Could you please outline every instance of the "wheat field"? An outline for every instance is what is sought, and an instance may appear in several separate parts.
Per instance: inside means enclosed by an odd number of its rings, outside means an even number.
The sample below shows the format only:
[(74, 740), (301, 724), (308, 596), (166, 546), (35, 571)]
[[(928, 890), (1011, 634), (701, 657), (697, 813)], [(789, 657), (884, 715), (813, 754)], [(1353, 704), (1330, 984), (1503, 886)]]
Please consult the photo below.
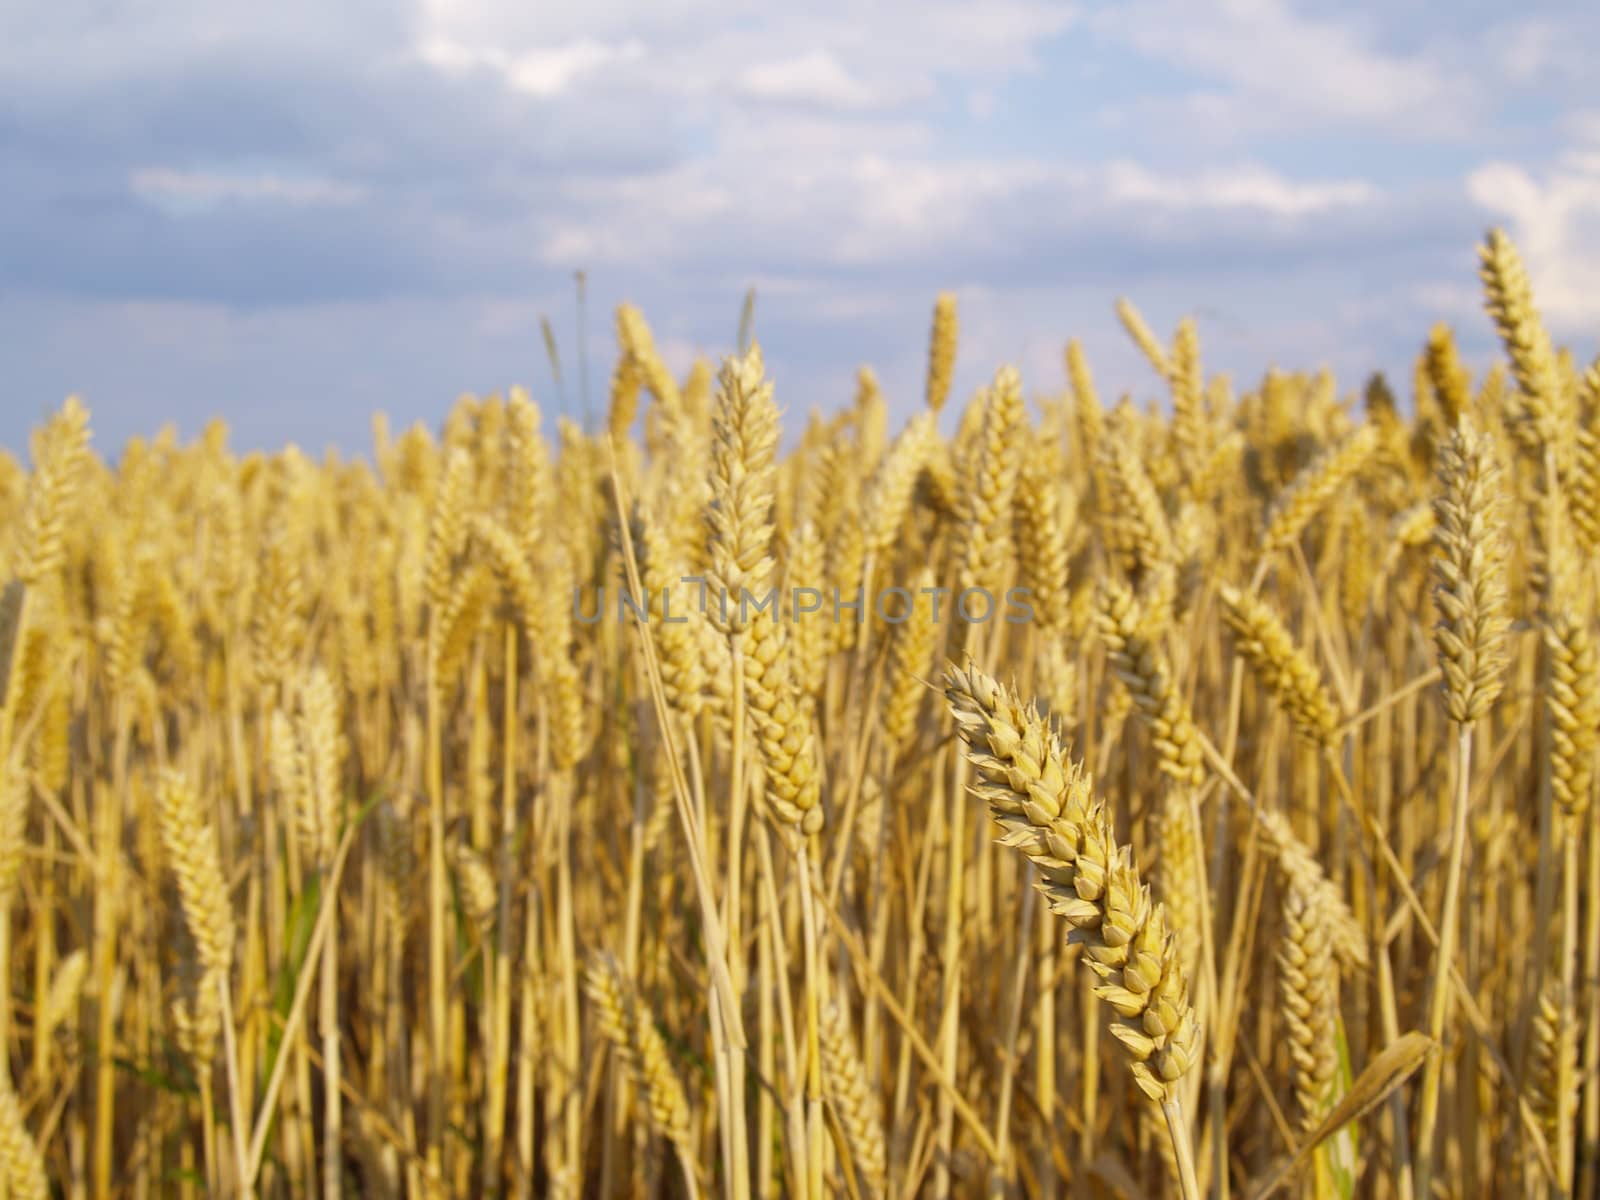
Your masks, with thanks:
[(849, 405), (798, 424), (754, 343), (675, 378), (637, 309), (620, 308), (605, 426), (542, 421), (527, 392), (458, 400), (437, 433), (375, 421), (370, 460), (231, 452), (220, 422), (189, 445), (166, 433), (102, 459), (75, 398), (34, 434), (30, 466), (0, 457), (0, 1038), (0, 1196), (1114, 1197), (1595, 1196), (1600, 1185), (1600, 839), (1593, 802), (1600, 719), (1600, 369), (1552, 346), (1515, 247), (1497, 230), (1479, 248), (1479, 277), (1505, 359), (1474, 377), (1443, 324), (1425, 336), (1406, 386), (1271, 369), (1247, 388), (1206, 370), (1194, 320), (1163, 340), (1126, 301), (1117, 310), (1152, 370), (1112, 404), (1076, 340), (1065, 345), (1064, 387), (1001, 367), (959, 412), (946, 412), (960, 336), (953, 296), (935, 303), (924, 404), (898, 429), (870, 369)]

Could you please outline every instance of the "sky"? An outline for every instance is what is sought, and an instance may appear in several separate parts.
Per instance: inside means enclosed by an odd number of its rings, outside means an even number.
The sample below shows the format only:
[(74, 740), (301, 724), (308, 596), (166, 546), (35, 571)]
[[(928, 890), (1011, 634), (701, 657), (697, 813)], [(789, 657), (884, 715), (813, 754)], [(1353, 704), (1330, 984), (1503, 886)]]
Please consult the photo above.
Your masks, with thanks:
[[(963, 397), (1010, 362), (1035, 394), (1062, 388), (1065, 339), (1081, 337), (1104, 393), (1154, 397), (1161, 387), (1115, 322), (1113, 301), (1127, 295), (1163, 335), (1188, 313), (1198, 318), (1205, 365), (1248, 387), (1269, 367), (1332, 367), (1348, 392), (1379, 368), (1403, 380), (1433, 321), (1450, 321), (1470, 362), (1495, 351), (1476, 285), (1476, 243), (1496, 223), (1518, 242), (1551, 331), (1587, 361), (1600, 335), (1600, 102), (1587, 49), (1600, 42), (1600, 4), (1558, 1), (1520, 6), (1458, 0), (1446, 8), (1416, 0), (1058, 3), (1041, 0), (817, 0), (778, 6), (731, 0), (56, 0), (0, 5), (0, 447), (23, 451), (29, 430), (73, 391), (87, 402), (102, 453), (171, 422), (187, 438), (220, 414), (239, 448), (365, 449), (373, 411), (437, 425), (456, 396), (527, 385), (547, 413), (583, 414), (574, 272), (587, 272), (589, 393), (601, 409), (615, 349), (611, 312), (624, 299), (640, 305), (674, 369), (733, 345), (745, 288), (757, 289), (755, 328), (790, 426), (850, 401), (858, 366), (873, 365), (898, 416), (919, 404), (933, 296), (955, 290), (963, 328), (955, 384)], [(539, 335), (541, 314), (552, 320), (566, 372), (558, 390)]]

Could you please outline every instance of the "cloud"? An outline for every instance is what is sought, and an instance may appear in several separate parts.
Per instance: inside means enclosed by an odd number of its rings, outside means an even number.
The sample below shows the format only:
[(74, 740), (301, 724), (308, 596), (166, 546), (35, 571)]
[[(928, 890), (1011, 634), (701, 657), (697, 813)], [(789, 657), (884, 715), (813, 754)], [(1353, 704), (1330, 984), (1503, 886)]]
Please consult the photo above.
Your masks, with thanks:
[(741, 94), (758, 100), (799, 102), (849, 109), (868, 109), (881, 101), (875, 92), (845, 71), (836, 58), (826, 51), (816, 50), (790, 58), (753, 64), (742, 71), (737, 79)]
[(366, 195), (362, 187), (333, 180), (314, 178), (299, 178), (271, 173), (239, 173), (223, 171), (185, 170), (162, 167), (145, 167), (134, 170), (129, 177), (129, 186), (134, 195), (159, 207), (179, 211), (209, 207), (228, 202), (285, 204), (291, 206), (348, 206), (358, 202)]
[(1535, 81), (1559, 59), (1561, 53), (1559, 29), (1547, 22), (1530, 21), (1511, 29), (1501, 41), (1498, 54), (1501, 70), (1514, 82), (1525, 84)]
[(582, 78), (605, 68), (636, 61), (645, 56), (645, 46), (635, 38), (614, 44), (584, 38), (560, 45), (530, 48), (513, 55), (498, 49), (476, 49), (444, 38), (433, 38), (422, 42), (417, 51), (417, 58), (432, 68), (454, 75), (484, 68), (500, 75), (511, 89), (538, 97), (553, 97), (569, 90)]
[(1473, 202), (1510, 225), (1509, 231), (1523, 257), (1539, 308), (1556, 331), (1592, 338), (1600, 328), (1600, 292), (1594, 285), (1600, 277), (1600, 147), (1570, 149), (1548, 171), (1536, 172), (1518, 164), (1501, 161), (1485, 163), (1470, 174), (1466, 187)]
[(1404, 53), (1378, 47), (1346, 14), (1340, 19), (1302, 15), (1283, 0), (1227, 0), (1216, 6), (1200, 6), (1180, 0), (1143, 0), (1106, 9), (1092, 20), (1101, 37), (1192, 74), (1196, 84), (1170, 96), (1146, 98), (1132, 110), (1180, 112), (1210, 120), (1200, 126), (1210, 137), (1225, 138), (1265, 130), (1322, 126), (1386, 127), (1386, 134), (1399, 138), (1464, 137), (1481, 102), (1470, 80), (1421, 52)]
[(787, 135), (789, 123), (777, 119), (758, 127), (769, 148), (760, 170), (748, 170), (744, 140), (661, 172), (591, 181), (563, 196), (562, 217), (541, 247), (545, 262), (568, 270), (587, 262), (621, 271), (645, 262), (666, 270), (705, 270), (709, 264), (746, 264), (783, 275), (873, 272), (878, 279), (925, 278), (943, 268), (976, 280), (1013, 282), (1122, 255), (1131, 268), (1145, 257), (1216, 261), (1221, 246), (1236, 248), (1245, 262), (1332, 245), (1359, 246), (1393, 215), (1381, 212), (1382, 191), (1362, 179), (1296, 179), (1263, 165), (1249, 163), (1197, 172), (1163, 170), (1130, 160), (1077, 164), (999, 157), (931, 158), (910, 135), (893, 151), (893, 125), (872, 125), (872, 136), (830, 146)]
[(531, 78), (546, 96), (586, 82), (618, 83), (617, 71), (645, 104), (665, 101), (715, 121), (740, 100), (858, 113), (886, 106), (910, 106), (935, 100), (944, 79), (993, 80), (1041, 69), (1040, 46), (1070, 28), (1077, 19), (1077, 6), (1049, 0), (991, 0), (977, 9), (967, 0), (885, 0), (865, 6), (850, 0), (819, 0), (807, 5), (765, 9), (756, 16), (734, 0), (666, 0), (648, 5), (617, 0), (584, 3), (544, 0), (534, 9), (511, 0), (424, 0), (411, 26), (412, 57), (447, 72), (491, 67), (510, 84), (516, 63), (539, 63)]
[(1119, 162), (1108, 167), (1106, 181), (1110, 194), (1116, 199), (1163, 209), (1186, 210), (1225, 209), (1252, 211), (1272, 217), (1300, 217), (1330, 209), (1372, 203), (1379, 192), (1366, 181), (1356, 180), (1298, 184), (1267, 168), (1254, 164), (1204, 172), (1192, 177), (1161, 177), (1137, 163)]
[[(1473, 287), (1472, 245), (1487, 214), (1514, 228), (1551, 319), (1583, 324), (1596, 243), (1592, 191), (1600, 132), (1581, 53), (1597, 23), (1578, 0), (1552, 0), (1531, 20), (1470, 0), (1447, 30), (1413, 4), (1313, 7), (1308, 0), (1134, 0), (1126, 6), (1034, 0), (836, 0), (754, 9), (743, 0), (280, 0), (215, 0), (200, 18), (177, 0), (143, 0), (135, 16), (95, 0), (63, 0), (28, 13), (0, 4), (0, 350), (17, 394), (53, 402), (79, 384), (130, 432), (175, 397), (273, 408), (249, 427), (256, 445), (305, 422), (304, 444), (319, 445), (336, 396), (359, 440), (368, 409), (391, 398), (432, 414), (459, 391), (521, 380), (549, 392), (536, 330), (541, 313), (571, 334), (571, 271), (588, 268), (594, 379), (610, 352), (609, 307), (638, 300), (676, 355), (727, 348), (745, 286), (759, 286), (758, 327), (787, 398), (797, 409), (848, 397), (856, 364), (873, 360), (892, 396), (915, 400), (933, 292), (955, 286), (964, 301), (960, 387), (976, 386), (1004, 358), (1058, 376), (1059, 342), (1071, 331), (1093, 338), (1109, 390), (1153, 383), (1111, 318), (1109, 297), (1130, 292), (1161, 328), (1199, 310), (1209, 363), (1247, 369), (1328, 357), (1351, 371), (1405, 365), (1438, 305)], [(18, 442), (16, 419), (0, 415), (0, 443)]]

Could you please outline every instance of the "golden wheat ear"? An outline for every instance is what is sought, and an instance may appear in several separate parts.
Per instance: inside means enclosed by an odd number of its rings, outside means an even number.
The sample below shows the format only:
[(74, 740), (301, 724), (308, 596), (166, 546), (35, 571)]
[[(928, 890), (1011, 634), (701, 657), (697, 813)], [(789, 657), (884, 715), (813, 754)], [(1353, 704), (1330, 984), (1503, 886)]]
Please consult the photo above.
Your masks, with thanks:
[(1118, 846), (1105, 805), (1093, 795), (1092, 782), (1079, 765), (1068, 760), (1053, 729), (1011, 690), (971, 667), (949, 669), (944, 680), (947, 701), (979, 780), (972, 792), (986, 801), (1003, 831), (1001, 842), (1028, 856), (1040, 874), (1040, 887), (1052, 909), (1073, 927), (1068, 941), (1083, 946), (1083, 960), (1097, 978), (1093, 991), (1118, 1014), (1110, 1030), (1127, 1052), (1136, 1085), (1154, 1100), (1168, 1101), (1173, 1084), (1196, 1064), (1200, 1039), (1174, 937), (1168, 930), (1163, 907), (1152, 902), (1127, 846)]
[(1440, 455), (1439, 476), (1442, 491), (1436, 503), (1435, 601), (1441, 616), (1435, 635), (1448, 713), (1455, 722), (1469, 724), (1484, 716), (1500, 693), (1509, 627), (1506, 572), (1507, 552), (1500, 471), (1491, 439), (1464, 423), (1455, 429)]

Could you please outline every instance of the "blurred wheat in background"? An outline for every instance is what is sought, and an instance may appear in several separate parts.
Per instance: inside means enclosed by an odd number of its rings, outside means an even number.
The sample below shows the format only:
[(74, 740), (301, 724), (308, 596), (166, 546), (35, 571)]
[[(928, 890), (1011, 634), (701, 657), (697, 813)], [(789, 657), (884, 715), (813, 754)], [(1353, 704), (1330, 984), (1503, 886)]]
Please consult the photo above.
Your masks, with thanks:
[(783, 382), (767, 378), (747, 307), (738, 354), (675, 378), (638, 310), (622, 307), (604, 425), (546, 428), (526, 392), (459, 400), (436, 434), (375, 422), (371, 461), (232, 453), (220, 423), (186, 446), (167, 434), (100, 459), (76, 399), (34, 435), (30, 468), (0, 460), (0, 1045), (0, 1196), (1182, 1196), (1594, 1196), (1600, 1179), (1600, 837), (1593, 806), (1600, 721), (1600, 372), (1551, 345), (1515, 248), (1496, 231), (1481, 248), (1481, 278), (1508, 360), (1474, 379), (1443, 326), (1422, 339), (1408, 403), (1380, 376), (1351, 396), (1328, 375), (1269, 370), (1249, 388), (1203, 369), (1203, 329), (1186, 318), (1168, 343), (1125, 301), (1117, 311), (1158, 377), (1160, 402), (1103, 401), (1082, 345), (1065, 347), (1065, 392), (1004, 367), (940, 429), (960, 342), (955, 297), (935, 304), (924, 408), (896, 432), (870, 370), (851, 405), (782, 436)]

